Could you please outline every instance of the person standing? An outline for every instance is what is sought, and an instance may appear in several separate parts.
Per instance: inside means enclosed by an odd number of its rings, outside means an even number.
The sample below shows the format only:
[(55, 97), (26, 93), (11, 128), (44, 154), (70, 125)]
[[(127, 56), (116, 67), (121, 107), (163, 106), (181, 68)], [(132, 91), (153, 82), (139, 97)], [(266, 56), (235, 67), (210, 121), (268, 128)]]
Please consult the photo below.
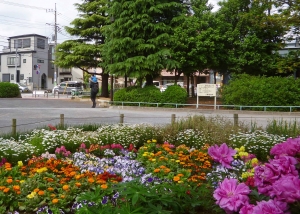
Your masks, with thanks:
[(99, 87), (97, 79), (95, 75), (96, 74), (93, 74), (90, 80), (90, 84), (91, 94), (90, 93), (92, 104), (93, 104), (92, 107), (93, 108), (97, 107), (96, 106), (96, 96), (99, 91)]

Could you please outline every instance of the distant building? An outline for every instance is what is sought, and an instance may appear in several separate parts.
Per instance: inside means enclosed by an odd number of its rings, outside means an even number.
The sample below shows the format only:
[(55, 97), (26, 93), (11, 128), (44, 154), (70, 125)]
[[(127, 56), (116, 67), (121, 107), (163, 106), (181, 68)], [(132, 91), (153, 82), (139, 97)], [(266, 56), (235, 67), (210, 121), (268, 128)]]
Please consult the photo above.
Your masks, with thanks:
[(17, 36), (9, 37), (8, 42), (9, 46), (4, 48), (2, 53), (0, 53), (1, 61), (1, 66), (0, 81), (7, 82), (18, 82), (25, 83), (33, 88), (47, 88), (49, 83), (48, 72), (48, 38), (44, 36), (36, 34), (29, 34), (25, 35), (21, 35)]

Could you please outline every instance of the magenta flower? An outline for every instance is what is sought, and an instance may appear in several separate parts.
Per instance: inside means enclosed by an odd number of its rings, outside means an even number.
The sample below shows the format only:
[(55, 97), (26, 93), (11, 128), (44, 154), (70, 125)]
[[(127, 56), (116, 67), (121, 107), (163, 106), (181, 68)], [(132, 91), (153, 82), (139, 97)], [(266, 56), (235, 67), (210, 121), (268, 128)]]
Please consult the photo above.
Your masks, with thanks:
[(251, 191), (248, 186), (243, 183), (238, 184), (238, 180), (236, 179), (229, 179), (225, 178), (219, 185), (219, 187), (215, 190), (213, 195), (214, 197), (217, 201), (216, 203), (223, 209), (227, 212), (237, 212), (244, 205), (249, 203), (249, 199), (248, 195)]
[(280, 178), (281, 174), (277, 167), (269, 163), (267, 163), (264, 165), (255, 167), (254, 170), (255, 170), (254, 177), (254, 183), (256, 187), (257, 185), (258, 191), (259, 193), (269, 195), (269, 193), (272, 189), (272, 184)]
[(276, 197), (277, 200), (283, 201), (288, 203), (292, 203), (300, 200), (300, 180), (298, 176), (294, 176), (291, 175), (287, 176), (283, 176), (272, 185), (272, 187), (271, 196)]
[(279, 172), (284, 175), (288, 175), (288, 174), (297, 176), (299, 174), (297, 168), (296, 169), (296, 164), (298, 164), (298, 160), (293, 157), (289, 156), (281, 156), (277, 158), (269, 161), (274, 167), (276, 167)]
[(268, 200), (270, 201), (265, 201), (257, 202), (257, 205), (253, 207), (253, 212), (252, 210), (251, 214), (283, 214), (287, 212), (285, 212), (288, 208), (288, 207), (286, 203), (278, 202), (274, 200)]
[(225, 144), (227, 143), (223, 143), (220, 147), (217, 145), (216, 145), (209, 147), (208, 152), (209, 155), (216, 161), (222, 164), (222, 166), (226, 167), (227, 168), (232, 168), (230, 165), (233, 160), (233, 156), (237, 153), (236, 152), (234, 149), (230, 148)]
[(270, 153), (276, 157), (283, 156), (287, 156), (285, 155), (292, 156), (296, 156), (296, 154), (300, 153), (300, 139), (299, 137), (297, 138), (290, 138), (286, 140), (288, 141), (282, 142), (284, 143), (276, 144), (270, 151)]
[(250, 204), (245, 204), (240, 210), (239, 214), (253, 214), (253, 209), (254, 205)]

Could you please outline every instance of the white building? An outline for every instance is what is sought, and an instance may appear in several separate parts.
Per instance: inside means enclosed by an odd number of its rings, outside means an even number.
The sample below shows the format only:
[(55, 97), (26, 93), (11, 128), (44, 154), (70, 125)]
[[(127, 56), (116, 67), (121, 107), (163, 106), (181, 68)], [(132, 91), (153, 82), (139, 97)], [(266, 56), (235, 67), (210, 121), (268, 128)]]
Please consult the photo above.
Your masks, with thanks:
[(0, 81), (5, 82), (19, 82), (24, 83), (28, 85), (30, 89), (47, 89), (52, 83), (53, 79), (48, 77), (48, 38), (44, 36), (36, 34), (28, 34), (26, 35), (22, 35), (10, 37), (8, 40), (9, 46), (4, 48), (2, 53), (0, 53), (1, 61), (1, 66)]

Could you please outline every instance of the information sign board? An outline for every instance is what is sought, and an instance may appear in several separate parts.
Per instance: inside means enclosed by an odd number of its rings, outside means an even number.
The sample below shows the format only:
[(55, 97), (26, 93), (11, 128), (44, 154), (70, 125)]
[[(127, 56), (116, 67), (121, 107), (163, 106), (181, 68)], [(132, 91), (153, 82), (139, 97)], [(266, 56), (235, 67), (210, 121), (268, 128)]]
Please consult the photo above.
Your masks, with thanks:
[(216, 96), (216, 84), (197, 84), (197, 96)]

